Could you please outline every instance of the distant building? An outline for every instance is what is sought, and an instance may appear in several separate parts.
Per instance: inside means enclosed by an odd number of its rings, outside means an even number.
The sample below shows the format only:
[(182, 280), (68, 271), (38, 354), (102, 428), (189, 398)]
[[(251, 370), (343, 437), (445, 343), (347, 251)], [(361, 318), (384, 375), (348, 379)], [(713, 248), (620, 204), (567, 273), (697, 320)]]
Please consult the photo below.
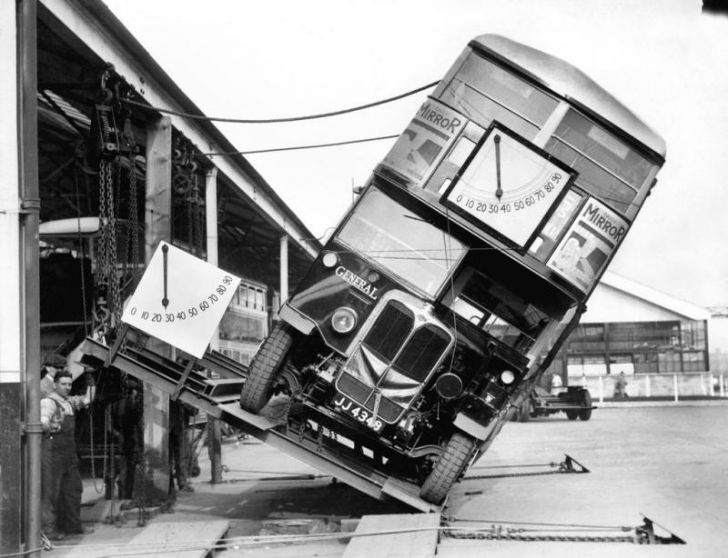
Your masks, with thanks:
[(247, 279), (242, 279), (237, 292), (225, 313), (219, 325), (219, 351), (229, 357), (247, 366), (261, 343), (267, 337), (269, 328), (268, 297), (268, 288), (263, 284)]
[(714, 307), (710, 307), (711, 318), (709, 323), (710, 339), (710, 364), (712, 372), (721, 373), (728, 376), (728, 306), (718, 306)]
[(608, 271), (603, 276), (592, 296), (580, 324), (567, 340), (552, 363), (548, 375), (559, 374), (562, 379), (615, 376), (624, 371), (624, 375), (710, 372), (710, 363), (708, 326), (711, 314), (708, 309), (683, 301)]

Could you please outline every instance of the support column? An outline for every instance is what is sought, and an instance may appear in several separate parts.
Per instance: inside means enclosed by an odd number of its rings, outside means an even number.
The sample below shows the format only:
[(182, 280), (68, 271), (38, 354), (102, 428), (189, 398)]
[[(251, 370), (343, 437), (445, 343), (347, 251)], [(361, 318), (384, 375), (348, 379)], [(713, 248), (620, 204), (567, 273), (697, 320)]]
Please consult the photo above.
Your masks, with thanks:
[(20, 230), (20, 174), (18, 158), (20, 147), (20, 131), (18, 127), (18, 82), (20, 75), (17, 44), (18, 34), (15, 2), (0, 3), (0, 75), (6, 76), (0, 83), (0, 252), (3, 256), (3, 264), (0, 268), (0, 306), (3, 310), (0, 326), (0, 552), (8, 554), (22, 550), (21, 517), (22, 489), (21, 431), (18, 419), (21, 415), (21, 366), (23, 319), (21, 309), (23, 305)]
[(288, 236), (284, 233), (280, 239), (280, 301), (281, 307), (287, 300), (289, 295), (288, 290), (289, 285), (288, 282)]
[[(206, 173), (205, 199), (206, 219), (206, 229), (207, 241), (206, 245), (207, 261), (216, 266), (218, 265), (218, 231), (217, 180), (217, 168), (213, 167)], [(219, 421), (208, 416), (207, 429), (208, 453), (211, 464), (211, 484), (222, 483), (222, 466), (221, 451), (222, 439), (221, 426)], [(210, 343), (211, 350), (219, 349), (218, 334), (217, 329)]]
[(38, 227), (39, 197), (37, 162), (37, 91), (36, 0), (0, 3), (0, 75), (6, 76), (0, 83), (0, 253), (4, 259), (0, 273), (0, 307), (3, 311), (0, 321), (0, 553), (12, 554), (28, 551), (28, 555), (37, 556), (40, 538), (40, 469), (39, 372), (40, 368), (39, 297), (38, 269), (39, 265)]
[(40, 423), (40, 303), (39, 280), (39, 227), (40, 195), (38, 174), (37, 61), (37, 0), (21, 0), (20, 28), (21, 112), (20, 136), (21, 186), (21, 206), (24, 216), (21, 220), (20, 227), (22, 253), (21, 260), (22, 286), (24, 298), (21, 310), (24, 320), (24, 357), (22, 382), (25, 386), (25, 451), (23, 458), (27, 477), (25, 481), (25, 543), (27, 548), (32, 549), (39, 547), (41, 523), (39, 501), (41, 494), (41, 441), (42, 431)]
[[(145, 263), (149, 262), (160, 241), (171, 241), (172, 179), (172, 125), (169, 117), (163, 117), (147, 126), (146, 158), (147, 162), (145, 182), (146, 188), (145, 211)], [(144, 385), (144, 485), (135, 485), (135, 492), (140, 491), (138, 496), (150, 500), (165, 498), (168, 492), (170, 479), (168, 438), (169, 428), (169, 398), (167, 394), (149, 384)], [(170, 346), (155, 339), (150, 339), (149, 348), (169, 358), (173, 358), (173, 352)]]

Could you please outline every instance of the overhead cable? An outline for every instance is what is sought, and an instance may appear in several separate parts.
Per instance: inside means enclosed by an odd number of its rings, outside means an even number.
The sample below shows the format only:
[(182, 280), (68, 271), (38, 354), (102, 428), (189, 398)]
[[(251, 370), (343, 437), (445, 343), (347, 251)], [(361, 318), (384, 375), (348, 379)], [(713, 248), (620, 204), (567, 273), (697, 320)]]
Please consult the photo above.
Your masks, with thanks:
[(395, 101), (420, 92), (436, 85), (439, 81), (436, 81), (423, 86), (396, 96), (363, 105), (345, 109), (324, 113), (303, 116), (267, 119), (252, 119), (217, 117), (211, 117), (203, 115), (187, 113), (149, 105), (128, 99), (121, 99), (124, 103), (146, 109), (191, 119), (232, 123), (255, 124), (281, 123), (316, 119), (340, 115), (358, 111)]
[(309, 145), (295, 146), (245, 151), (221, 152), (214, 152), (202, 153), (203, 156), (220, 156), (257, 154), (275, 152), (320, 148), (345, 145), (384, 140), (397, 138), (400, 134), (391, 135), (343, 141), (330, 143)]

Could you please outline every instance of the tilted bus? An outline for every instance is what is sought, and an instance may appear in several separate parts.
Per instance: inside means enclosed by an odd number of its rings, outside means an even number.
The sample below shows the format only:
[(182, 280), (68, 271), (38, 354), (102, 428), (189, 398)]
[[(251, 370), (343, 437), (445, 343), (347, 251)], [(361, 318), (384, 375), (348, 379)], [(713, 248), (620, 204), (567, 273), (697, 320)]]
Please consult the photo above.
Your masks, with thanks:
[(243, 409), (259, 413), (274, 393), (287, 392), (293, 419), (323, 425), (328, 436), (354, 442), (340, 448), (378, 471), (417, 484), (422, 499), (438, 505), (471, 464), (484, 453), (502, 426), (509, 407), (529, 391), (584, 311), (586, 301), (629, 230), (654, 184), (665, 155), (664, 141), (616, 99), (578, 69), (557, 58), (497, 35), (482, 35), (471, 41), (373, 173), (361, 196), (346, 215), (279, 314), (279, 321), (255, 357), (240, 398)]

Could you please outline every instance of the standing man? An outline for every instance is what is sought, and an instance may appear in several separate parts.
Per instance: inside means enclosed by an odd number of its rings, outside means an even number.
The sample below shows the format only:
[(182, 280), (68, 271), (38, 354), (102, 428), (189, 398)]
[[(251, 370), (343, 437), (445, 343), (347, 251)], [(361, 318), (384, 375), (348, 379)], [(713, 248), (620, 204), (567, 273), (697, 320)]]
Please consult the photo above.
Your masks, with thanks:
[(120, 457), (119, 462), (118, 494), (120, 500), (132, 500), (136, 469), (140, 462), (143, 451), (143, 436), (141, 424), (143, 414), (141, 386), (136, 380), (128, 380), (125, 396), (111, 404), (111, 420), (112, 432), (119, 446)]
[(615, 385), (614, 396), (616, 398), (625, 398), (629, 396), (626, 391), (626, 387), (628, 383), (623, 370), (621, 371), (618, 377), (615, 381)]
[(82, 483), (78, 467), (78, 459), (75, 438), (75, 411), (89, 406), (93, 397), (93, 377), (88, 375), (88, 387), (85, 396), (70, 396), (73, 380), (70, 372), (63, 370), (55, 372), (54, 383), (54, 392), (41, 400), (41, 424), (44, 434), (42, 442), (42, 478), (41, 493), (42, 515), (42, 532), (51, 540), (62, 540), (66, 534), (83, 534), (93, 532), (93, 529), (84, 529), (80, 517), (82, 489)]

